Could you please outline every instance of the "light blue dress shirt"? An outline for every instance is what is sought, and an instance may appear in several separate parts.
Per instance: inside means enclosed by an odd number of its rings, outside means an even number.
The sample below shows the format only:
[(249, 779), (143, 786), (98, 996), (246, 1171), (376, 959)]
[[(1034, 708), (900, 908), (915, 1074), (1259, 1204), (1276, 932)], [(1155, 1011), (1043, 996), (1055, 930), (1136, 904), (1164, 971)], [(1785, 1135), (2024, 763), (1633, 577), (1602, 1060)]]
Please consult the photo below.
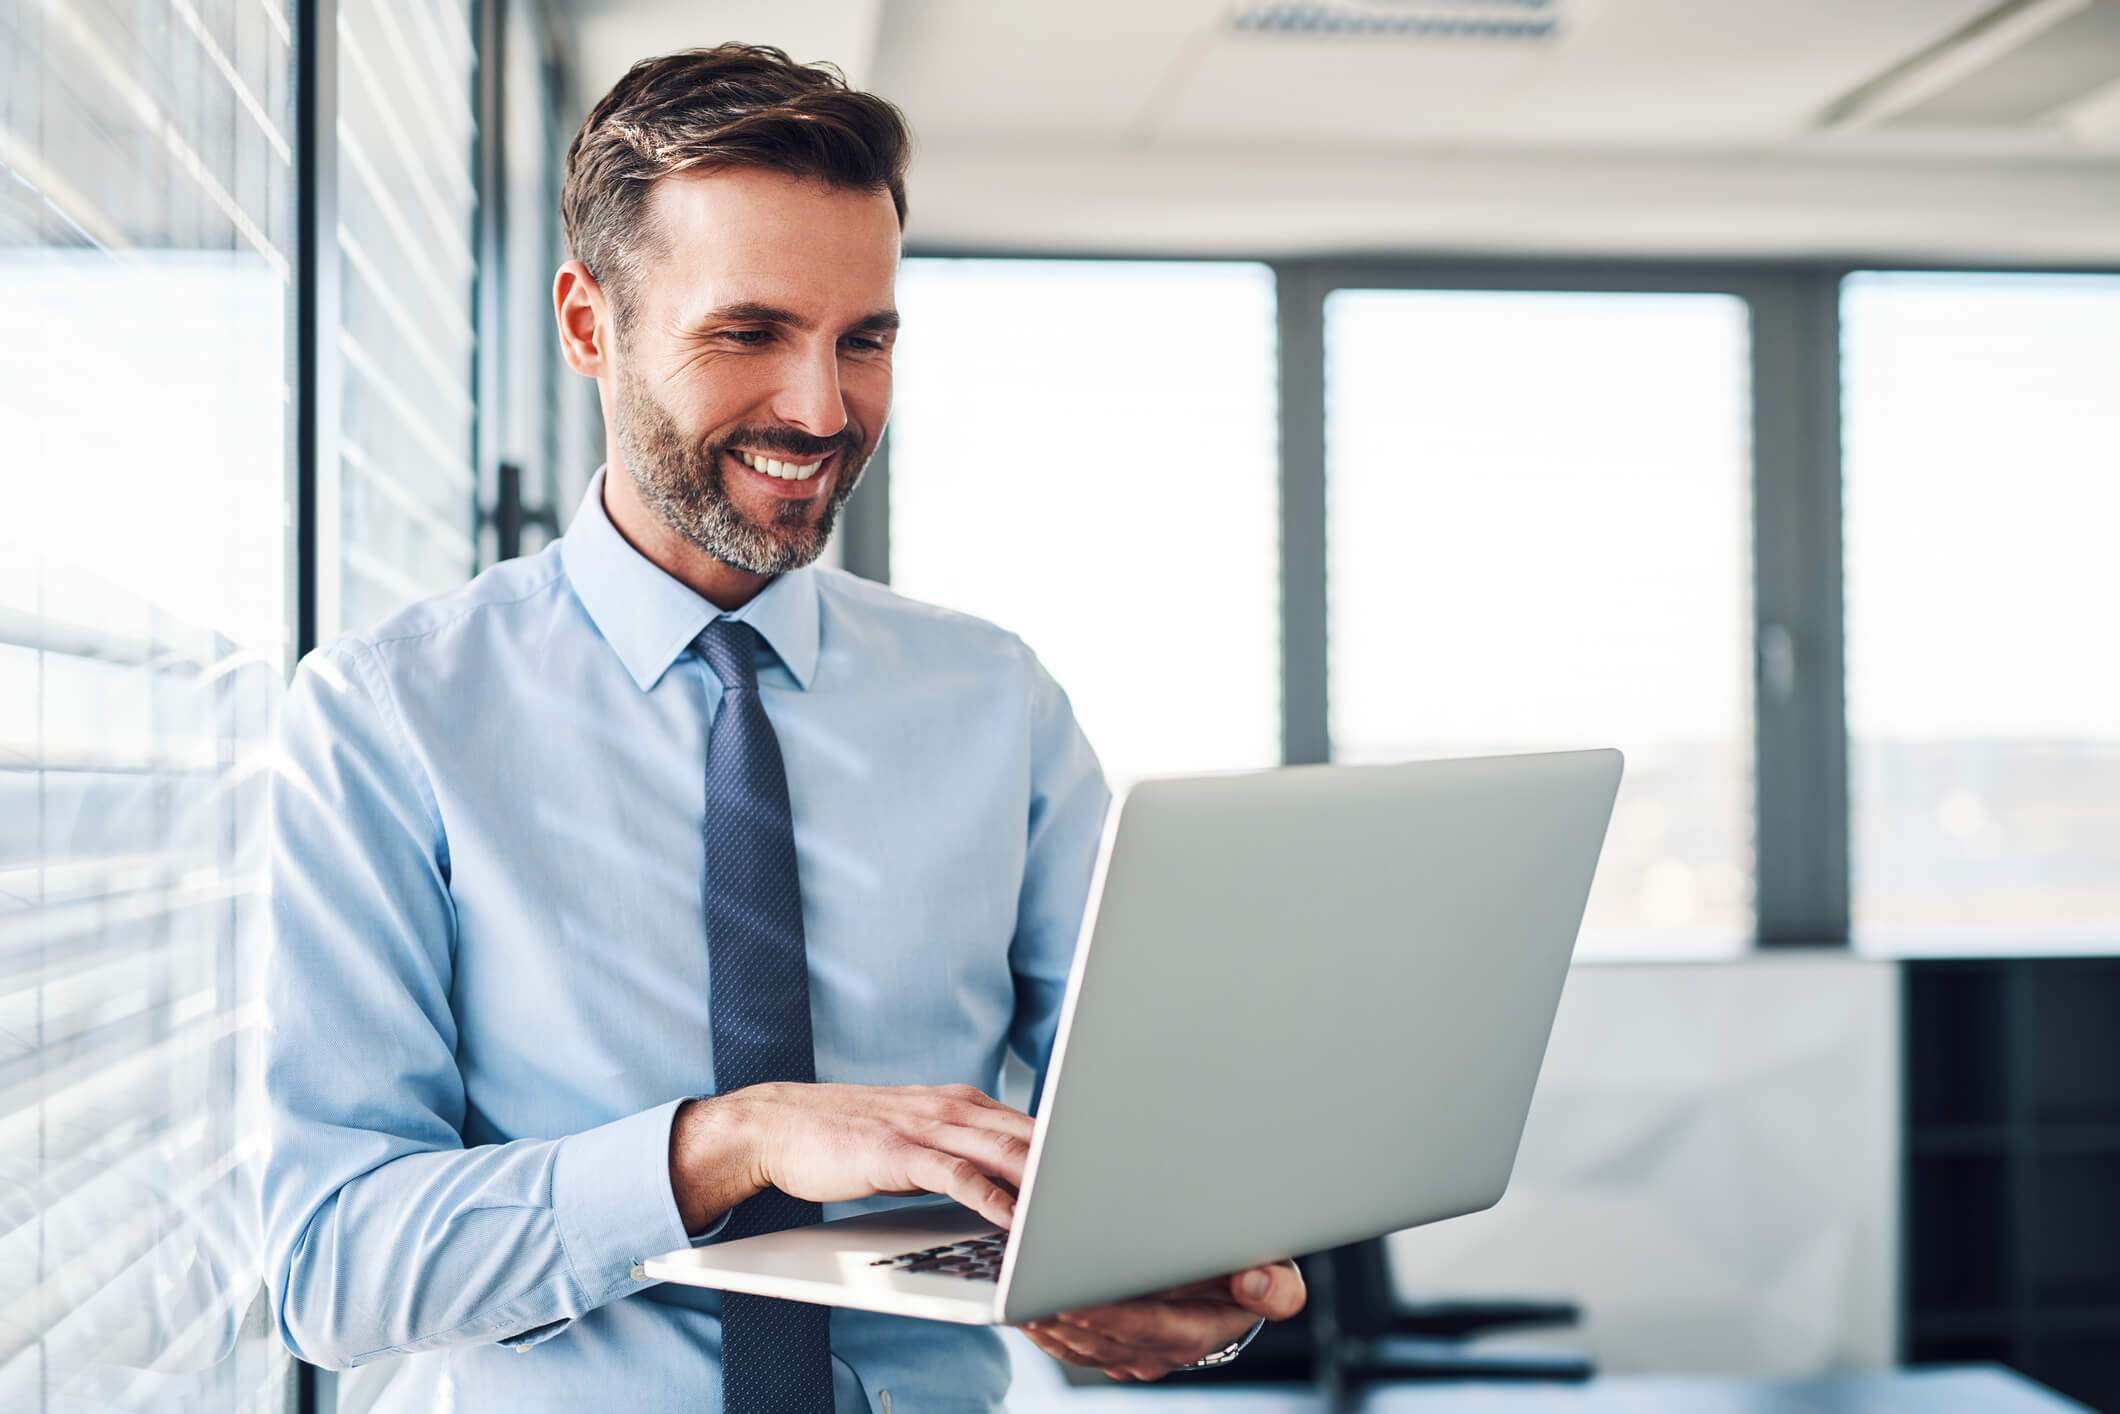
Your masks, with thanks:
[[(704, 755), (720, 687), (690, 645), (718, 610), (634, 551), (605, 516), (599, 473), (563, 541), (308, 657), (289, 689), (275, 763), (265, 1091), (270, 1130), (262, 1187), (268, 1283), (282, 1336), (306, 1360), (341, 1369), (400, 1355), (382, 1410), (712, 1412), (720, 1409), (718, 1297), (696, 1288), (635, 1283), (635, 1260), (687, 1245), (668, 1179), (669, 1127), (681, 1099), (713, 1090), (703, 886)], [(759, 631), (760, 693), (785, 758), (803, 900), (818, 1081), (876, 1085), (969, 1083), (993, 1093), (1007, 1047), (1043, 1075), (1110, 794), (1062, 691), (1015, 635), (830, 568), (783, 574), (733, 615)], [(838, 1414), (892, 1407), (895, 1414), (997, 1408), (1010, 1378), (1004, 1343), (990, 1330), (840, 1310), (831, 1323)], [(827, 1219), (907, 1200), (826, 1205)]]

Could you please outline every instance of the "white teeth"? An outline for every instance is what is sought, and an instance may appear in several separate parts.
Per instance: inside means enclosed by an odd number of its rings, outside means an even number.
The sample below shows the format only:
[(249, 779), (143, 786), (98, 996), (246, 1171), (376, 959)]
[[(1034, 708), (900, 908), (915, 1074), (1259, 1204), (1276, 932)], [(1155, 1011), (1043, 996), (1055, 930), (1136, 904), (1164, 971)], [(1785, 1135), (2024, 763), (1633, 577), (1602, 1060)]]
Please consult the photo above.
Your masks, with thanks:
[(780, 479), (806, 480), (815, 475), (824, 463), (822, 459), (805, 467), (740, 451), (736, 454), (747, 466)]

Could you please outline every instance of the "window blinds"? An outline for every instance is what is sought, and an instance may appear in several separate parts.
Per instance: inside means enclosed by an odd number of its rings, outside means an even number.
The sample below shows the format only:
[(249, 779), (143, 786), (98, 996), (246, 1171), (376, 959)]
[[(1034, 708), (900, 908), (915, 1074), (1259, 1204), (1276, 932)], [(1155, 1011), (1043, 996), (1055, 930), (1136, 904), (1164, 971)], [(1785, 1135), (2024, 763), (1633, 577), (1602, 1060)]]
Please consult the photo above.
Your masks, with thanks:
[(474, 458), (476, 232), (476, 60), (469, 5), (461, 0), (340, 0), (337, 8), (340, 327), (337, 349), (341, 378), (340, 475), (322, 479), (320, 635), (365, 626), (409, 603), (460, 584), (473, 572), (476, 480)]
[(253, 1228), (255, 1143), (239, 1093), (257, 1023), (247, 925), (257, 900), (258, 763), (285, 660), (287, 355), (293, 243), (291, 15), (282, 0), (0, 0), (0, 494), (0, 1409), (36, 1414), (59, 1410), (284, 1410), (291, 1364), (264, 1322)]

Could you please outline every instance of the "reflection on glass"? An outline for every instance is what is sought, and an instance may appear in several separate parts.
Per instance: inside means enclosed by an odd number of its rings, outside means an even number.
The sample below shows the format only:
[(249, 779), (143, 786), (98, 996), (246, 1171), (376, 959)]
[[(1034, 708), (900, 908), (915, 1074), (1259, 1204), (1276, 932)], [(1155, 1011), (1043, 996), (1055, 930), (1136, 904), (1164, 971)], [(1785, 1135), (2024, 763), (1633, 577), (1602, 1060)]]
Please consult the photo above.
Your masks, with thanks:
[(246, 925), (257, 901), (258, 759), (286, 660), (286, 371), (292, 217), (290, 16), (276, 3), (139, 10), (70, 3), (0, 8), (0, 312), (0, 883), (0, 1410), (283, 1410), (290, 1362), (264, 1317), (255, 1227), (255, 1136), (241, 1101), (257, 1019)]
[(1724, 295), (1344, 290), (1326, 301), (1330, 727), (1335, 759), (1350, 761), (1610, 745), (1626, 752), (1627, 770), (1577, 955), (1701, 955), (1740, 948), (1752, 932), (1748, 317), (1743, 302)]
[(1270, 271), (1250, 263), (907, 260), (897, 290), (905, 328), (898, 345), (890, 469), (892, 582), (908, 595), (972, 612), (1020, 633), (1061, 682), (1114, 784), (1150, 773), (1273, 765), (1280, 757), (1275, 296)]
[(475, 67), (468, 0), (343, 0), (338, 6), (341, 332), (337, 350), (341, 373), (340, 475), (322, 486), (323, 540), (339, 548), (338, 572), (320, 574), (320, 635), (327, 640), (343, 628), (363, 628), (409, 603), (459, 586), (474, 570), (473, 382)]
[(1870, 273), (1851, 277), (1843, 287), (1844, 433), (1853, 916), (1859, 946), (1888, 952), (2109, 949), (2120, 940), (2120, 558), (2113, 543), (2120, 502), (2120, 277)]

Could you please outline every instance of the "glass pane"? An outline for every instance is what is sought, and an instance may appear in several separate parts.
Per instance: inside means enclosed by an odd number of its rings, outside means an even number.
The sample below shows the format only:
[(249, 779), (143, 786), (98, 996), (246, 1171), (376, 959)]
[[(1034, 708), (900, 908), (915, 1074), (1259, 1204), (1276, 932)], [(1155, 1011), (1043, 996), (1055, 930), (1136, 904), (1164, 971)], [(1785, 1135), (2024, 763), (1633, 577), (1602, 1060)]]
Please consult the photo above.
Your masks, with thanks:
[(1273, 765), (1280, 758), (1275, 294), (1270, 272), (1260, 264), (912, 259), (902, 268), (890, 477), (891, 580), (907, 594), (972, 612), (1020, 633), (1062, 683), (1114, 783), (1151, 773)]
[(250, 847), (262, 830), (258, 766), (287, 654), (287, 374), (293, 210), (290, 6), (267, 2), (208, 6), (0, 5), (0, 501), (0, 1314), (0, 1410), (283, 1409), (291, 1364), (263, 1311), (255, 1227), (257, 1139), (246, 1127), (239, 1062), (255, 1040), (254, 960), (245, 947), (260, 888)]
[(320, 636), (327, 640), (343, 628), (361, 628), (418, 599), (457, 587), (474, 569), (473, 377), (475, 248), (475, 70), (468, 0), (343, 0), (337, 8), (340, 111), (338, 115), (341, 415), (339, 476), (322, 488), (325, 526), (337, 523), (338, 572), (320, 574)]
[(2120, 946), (2120, 552), (2120, 277), (1871, 273), (1843, 285), (1844, 430), (1853, 919), (1859, 945), (1880, 951), (2063, 950)]
[(1343, 290), (1326, 300), (1330, 726), (1335, 759), (1353, 761), (1606, 745), (1624, 750), (1628, 767), (1577, 955), (1697, 955), (1740, 948), (1750, 937), (1752, 794), (1748, 312), (1740, 300), (1724, 295)]

